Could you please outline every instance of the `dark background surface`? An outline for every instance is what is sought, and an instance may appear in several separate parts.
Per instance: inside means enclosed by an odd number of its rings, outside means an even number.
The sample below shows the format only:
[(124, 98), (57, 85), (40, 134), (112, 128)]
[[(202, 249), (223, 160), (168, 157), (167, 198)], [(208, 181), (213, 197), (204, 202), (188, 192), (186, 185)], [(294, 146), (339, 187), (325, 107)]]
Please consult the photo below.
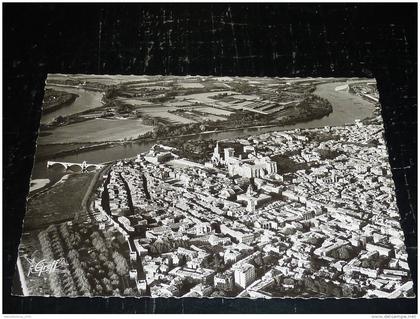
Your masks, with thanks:
[(18, 297), (10, 296), (10, 292), (36, 143), (44, 83), (47, 73), (132, 74), (286, 76), (362, 76), (375, 77), (378, 84), (384, 119), (385, 133), (409, 258), (409, 263), (417, 292), (417, 4), (224, 4), (132, 4), (128, 5), (94, 4), (3, 4), (3, 11), (3, 239), (3, 312), (8, 313), (357, 313), (417, 313), (417, 299), (373, 300), (328, 299), (321, 300), (282, 299), (270, 300), (174, 299), (66, 298)]

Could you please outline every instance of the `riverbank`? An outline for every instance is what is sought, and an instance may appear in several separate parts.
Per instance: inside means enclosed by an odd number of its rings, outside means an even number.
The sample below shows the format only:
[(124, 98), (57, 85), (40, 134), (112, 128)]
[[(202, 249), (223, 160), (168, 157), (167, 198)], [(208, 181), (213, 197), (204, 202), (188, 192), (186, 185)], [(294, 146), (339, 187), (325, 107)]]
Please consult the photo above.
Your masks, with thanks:
[(215, 130), (208, 127), (198, 133), (183, 134), (177, 135), (173, 134), (167, 137), (151, 138), (140, 138), (128, 141), (116, 141), (97, 143), (81, 143), (40, 145), (39, 140), (35, 157), (36, 159), (33, 174), (34, 178), (48, 178), (55, 181), (66, 173), (58, 169), (46, 169), (46, 160), (51, 159), (60, 161), (97, 163), (110, 162), (124, 158), (129, 158), (148, 151), (153, 144), (165, 144), (178, 141), (180, 143), (189, 141), (193, 144), (202, 140), (228, 140), (238, 138), (247, 138), (248, 136), (277, 131), (312, 128), (328, 126), (340, 126), (353, 124), (356, 119), (361, 120), (372, 117), (376, 113), (378, 106), (354, 94), (334, 90), (338, 86), (349, 83), (348, 81), (336, 81), (318, 85), (314, 93), (329, 101), (333, 109), (331, 113), (320, 118), (289, 125), (268, 124), (262, 125), (254, 125), (238, 128), (224, 128), (220, 130)]
[(43, 104), (43, 114), (47, 114), (55, 111), (65, 106), (71, 105), (79, 96), (78, 94), (70, 93), (56, 90), (47, 88), (45, 91), (44, 95)]
[(33, 179), (35, 180), (31, 180), (30, 185), (29, 193), (33, 192), (37, 190), (41, 189), (47, 185), (50, 181), (49, 179)]
[[(29, 195), (27, 199), (29, 200), (41, 195), (44, 193), (48, 192), (50, 190), (54, 187), (65, 182), (68, 179), (69, 175), (70, 174), (65, 174), (57, 181), (52, 181), (49, 179), (45, 179), (45, 183), (41, 189), (40, 187), (38, 191), (36, 191), (30, 192)], [(37, 179), (33, 179), (35, 180), (31, 180), (31, 184), (32, 183), (35, 181), (37, 181)]]
[[(190, 137), (204, 136), (208, 135), (247, 130), (254, 130), (278, 127), (277, 123), (268, 125), (258, 125), (238, 128), (234, 128), (219, 130), (209, 130), (198, 133), (191, 133), (179, 135), (154, 138), (137, 138), (133, 140), (128, 140), (112, 141), (100, 143), (83, 143), (80, 147), (78, 143), (71, 143), (61, 144), (63, 143), (38, 145), (38, 148), (43, 148), (42, 153), (36, 156), (36, 160), (45, 160), (64, 157), (96, 150), (102, 150), (117, 146), (126, 146), (135, 145), (141, 143), (158, 143), (161, 141), (179, 139), (184, 139)], [(49, 147), (53, 148), (51, 152), (47, 151)], [(69, 148), (66, 150), (60, 150), (60, 148)]]
[(70, 86), (61, 86), (51, 85), (47, 83), (46, 90), (54, 90), (68, 94), (76, 97), (72, 102), (65, 107), (61, 107), (58, 109), (43, 114), (41, 118), (41, 128), (49, 125), (58, 119), (64, 119), (73, 115), (97, 108), (102, 107), (102, 100), (103, 92), (90, 90), (84, 90), (86, 89)]
[[(67, 135), (72, 134), (74, 126), (62, 128), (62, 136), (60, 143), (52, 143), (52, 139), (47, 136), (42, 137), (38, 143), (45, 148), (50, 145), (67, 147), (77, 140), (84, 144), (79, 148), (74, 148), (45, 155), (39, 154), (39, 159), (46, 159), (54, 157), (64, 156), (97, 149), (110, 147), (116, 145), (135, 143), (150, 142), (169, 139), (191, 137), (189, 136), (203, 135), (247, 129), (254, 129), (270, 127), (280, 127), (318, 119), (328, 115), (333, 111), (332, 107), (326, 100), (313, 96), (309, 96), (300, 104), (294, 114), (286, 115), (281, 118), (274, 118), (264, 115), (243, 111), (242, 114), (237, 113), (227, 121), (217, 121), (204, 123), (197, 123), (185, 125), (158, 126), (154, 128), (137, 123), (135, 120), (120, 120), (125, 124), (134, 125), (135, 132), (131, 133), (131, 138), (127, 138), (127, 131), (126, 126), (122, 127), (117, 127), (121, 134), (113, 133), (112, 137), (117, 138), (121, 135), (122, 138), (111, 140), (105, 132), (101, 131), (102, 140), (95, 142), (91, 142), (93, 131), (88, 129), (83, 132), (83, 125), (76, 131), (81, 132), (81, 137), (74, 137), (74, 139), (67, 139), (70, 143), (63, 143), (66, 139)], [(138, 128), (142, 130), (144, 134), (139, 134)]]

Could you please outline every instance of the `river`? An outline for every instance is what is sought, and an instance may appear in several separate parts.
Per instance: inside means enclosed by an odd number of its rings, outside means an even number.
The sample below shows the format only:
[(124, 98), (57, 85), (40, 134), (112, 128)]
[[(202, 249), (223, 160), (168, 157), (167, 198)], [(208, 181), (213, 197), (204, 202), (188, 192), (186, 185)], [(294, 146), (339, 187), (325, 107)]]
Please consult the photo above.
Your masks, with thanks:
[[(353, 123), (357, 119), (361, 120), (372, 116), (374, 109), (374, 105), (361, 97), (350, 93), (344, 90), (336, 91), (337, 87), (347, 84), (347, 82), (331, 82), (318, 85), (314, 93), (319, 96), (328, 100), (332, 105), (333, 111), (329, 115), (322, 118), (292, 125), (277, 127), (269, 127), (249, 128), (220, 132), (210, 132), (181, 138), (188, 140), (202, 140), (213, 139), (217, 140), (230, 139), (260, 134), (267, 132), (300, 128), (312, 128), (328, 126), (340, 126)], [(140, 153), (148, 151), (157, 141), (146, 141), (144, 142), (129, 143), (84, 152), (55, 158), (56, 161), (75, 162), (101, 163), (126, 158), (133, 157)], [(42, 179), (47, 178), (53, 183), (60, 179), (65, 173), (63, 168), (59, 166), (46, 169), (46, 160), (35, 161), (31, 179)], [(80, 101), (89, 101), (96, 92), (86, 91), (79, 89), (75, 89), (80, 96), (75, 103), (80, 99), (78, 103), (80, 108)], [(88, 97), (83, 96), (84, 91)], [(70, 104), (69, 109), (74, 107)], [(160, 143), (164, 143), (163, 139)], [(364, 80), (361, 82), (368, 82)]]
[(64, 106), (50, 113), (43, 114), (41, 118), (41, 124), (47, 124), (53, 121), (56, 117), (60, 116), (68, 116), (88, 110), (102, 106), (102, 101), (103, 93), (101, 92), (91, 91), (63, 85), (48, 84), (46, 88), (49, 88), (70, 93), (77, 94), (78, 96), (72, 104), (67, 106)]

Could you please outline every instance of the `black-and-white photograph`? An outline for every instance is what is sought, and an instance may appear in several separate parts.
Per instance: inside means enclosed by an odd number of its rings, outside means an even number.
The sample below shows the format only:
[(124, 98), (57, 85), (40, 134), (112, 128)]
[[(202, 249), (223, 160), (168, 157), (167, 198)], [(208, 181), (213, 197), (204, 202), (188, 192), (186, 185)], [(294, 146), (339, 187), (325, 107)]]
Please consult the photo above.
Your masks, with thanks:
[(407, 298), (415, 296), (411, 277), (389, 161), (376, 81), (370, 78), (333, 78), (196, 76), (49, 74), (46, 82), (41, 121), (13, 287), (14, 295), (71, 297), (84, 296), (251, 298)]

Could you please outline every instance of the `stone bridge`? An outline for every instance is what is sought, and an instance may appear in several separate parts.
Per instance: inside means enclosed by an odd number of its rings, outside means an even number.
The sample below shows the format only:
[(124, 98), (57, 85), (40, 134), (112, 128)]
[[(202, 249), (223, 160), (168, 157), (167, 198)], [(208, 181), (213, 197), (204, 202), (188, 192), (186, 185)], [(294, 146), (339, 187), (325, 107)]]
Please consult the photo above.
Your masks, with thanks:
[(66, 170), (71, 167), (74, 166), (80, 167), (82, 171), (86, 171), (89, 168), (94, 167), (94, 169), (100, 169), (104, 167), (106, 165), (100, 164), (90, 164), (85, 161), (84, 161), (81, 163), (59, 162), (61, 161), (48, 161), (47, 164), (47, 168), (48, 168), (54, 165), (62, 165)]

